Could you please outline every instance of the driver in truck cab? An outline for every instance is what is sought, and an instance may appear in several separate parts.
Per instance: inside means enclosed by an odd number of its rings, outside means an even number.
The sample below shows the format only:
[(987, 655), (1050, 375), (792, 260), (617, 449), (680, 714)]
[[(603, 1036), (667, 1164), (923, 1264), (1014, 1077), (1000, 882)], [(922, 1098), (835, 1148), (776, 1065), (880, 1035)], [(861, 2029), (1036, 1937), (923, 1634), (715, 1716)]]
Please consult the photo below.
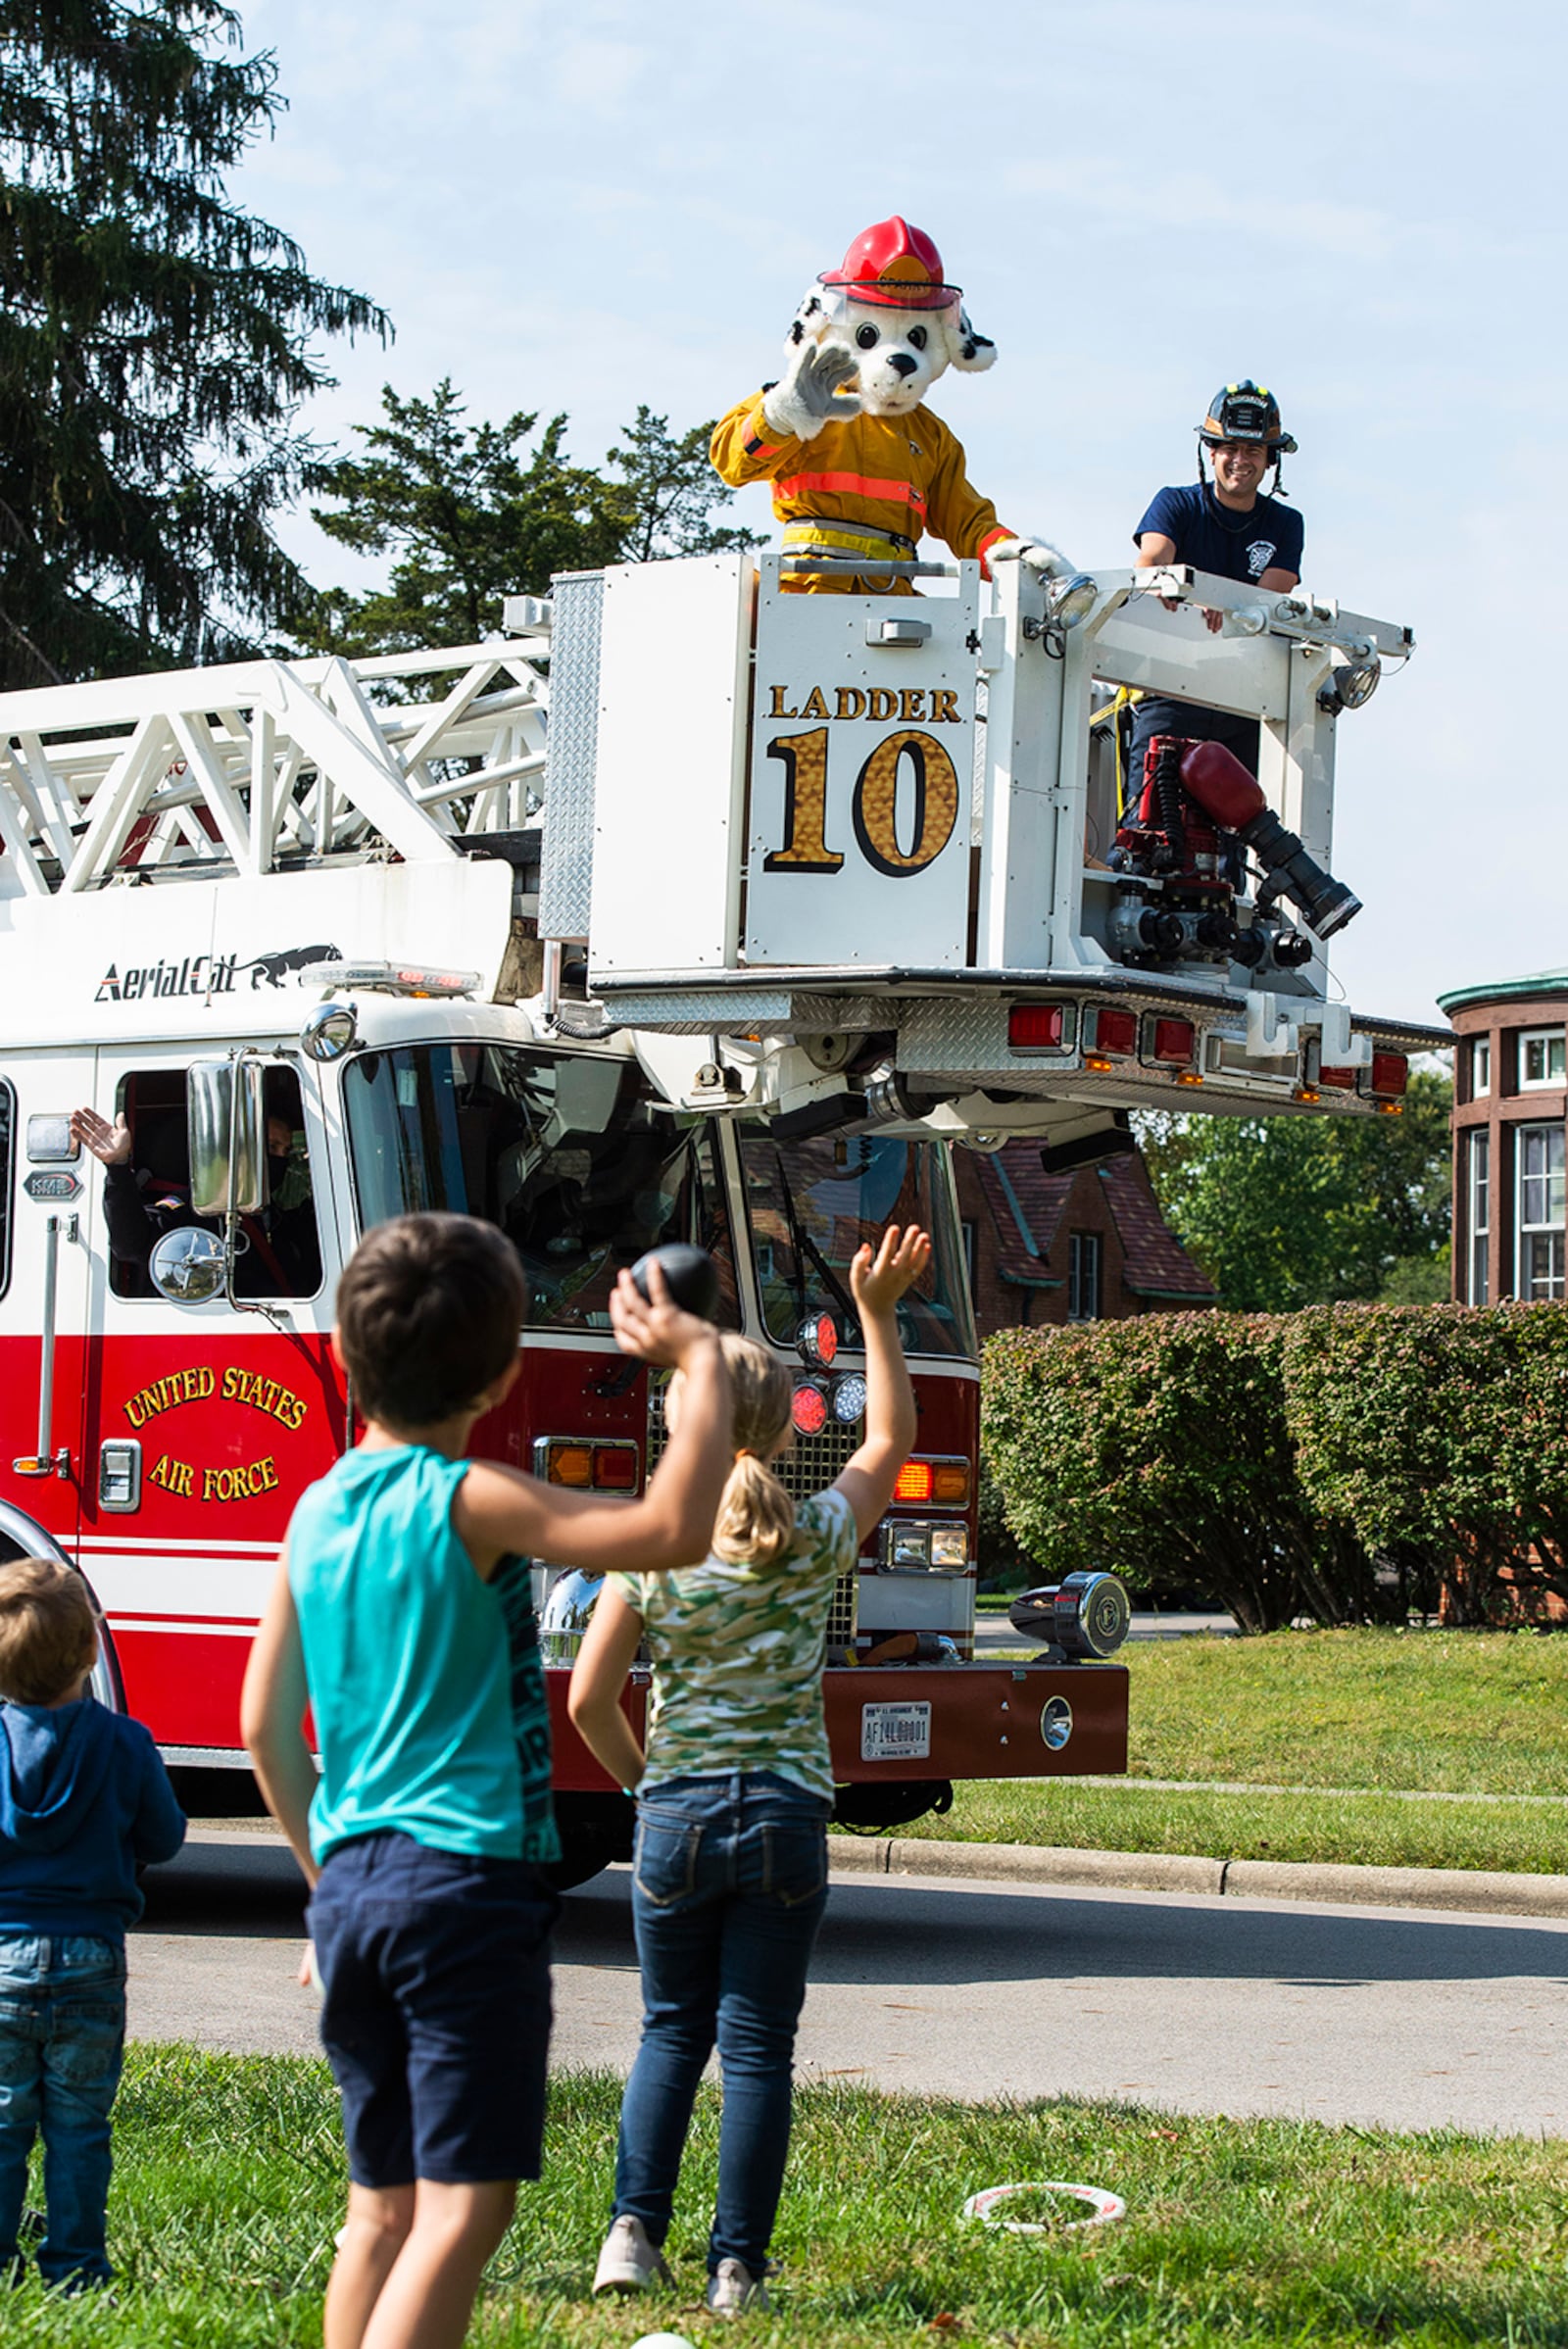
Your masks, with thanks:
[[(1280, 499), (1280, 459), (1297, 451), (1297, 441), (1283, 429), (1278, 402), (1267, 389), (1246, 378), (1217, 392), (1200, 427), (1199, 480), (1193, 484), (1160, 488), (1134, 532), (1137, 569), (1180, 563), (1257, 587), (1269, 594), (1284, 593), (1298, 583), (1303, 542), (1303, 517)], [(1137, 705), (1127, 767), (1129, 793), (1141, 786), (1144, 749), (1157, 735), (1220, 741), (1255, 775), (1260, 742), (1257, 720), (1159, 696), (1145, 695)], [(1224, 615), (1210, 609), (1203, 615), (1211, 633), (1219, 632)], [(1260, 484), (1272, 466), (1275, 494), (1263, 494)], [(1203, 452), (1212, 464), (1213, 480), (1206, 479)]]
[[(182, 1130), (159, 1134), (156, 1116), (148, 1121), (156, 1130), (140, 1150), (124, 1111), (112, 1123), (87, 1106), (72, 1113), (71, 1136), (105, 1167), (104, 1212), (117, 1290), (144, 1279), (154, 1246), (167, 1232), (195, 1226), (220, 1234), (221, 1219), (198, 1216), (191, 1207)], [(241, 1248), (235, 1270), (235, 1293), (242, 1297), (298, 1297), (314, 1295), (320, 1285), (321, 1263), (310, 1174), (291, 1113), (299, 1104), (270, 1091), (266, 1105), (268, 1202), (258, 1214), (240, 1218)]]

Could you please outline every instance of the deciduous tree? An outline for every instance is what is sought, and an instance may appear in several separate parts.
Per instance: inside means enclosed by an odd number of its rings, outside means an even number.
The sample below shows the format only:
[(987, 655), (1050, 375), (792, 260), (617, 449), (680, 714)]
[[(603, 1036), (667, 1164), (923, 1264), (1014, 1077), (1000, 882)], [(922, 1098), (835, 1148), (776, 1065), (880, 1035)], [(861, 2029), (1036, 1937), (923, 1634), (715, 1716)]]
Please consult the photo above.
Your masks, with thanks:
[(1144, 1120), (1141, 1138), (1161, 1208), (1181, 1239), (1218, 1287), (1222, 1303), (1238, 1310), (1288, 1311), (1315, 1303), (1387, 1297), (1405, 1302), (1436, 1301), (1447, 1294), (1450, 1165), (1448, 1079), (1430, 1070), (1415, 1070), (1399, 1116), (1309, 1115), (1235, 1119), (1200, 1115)]

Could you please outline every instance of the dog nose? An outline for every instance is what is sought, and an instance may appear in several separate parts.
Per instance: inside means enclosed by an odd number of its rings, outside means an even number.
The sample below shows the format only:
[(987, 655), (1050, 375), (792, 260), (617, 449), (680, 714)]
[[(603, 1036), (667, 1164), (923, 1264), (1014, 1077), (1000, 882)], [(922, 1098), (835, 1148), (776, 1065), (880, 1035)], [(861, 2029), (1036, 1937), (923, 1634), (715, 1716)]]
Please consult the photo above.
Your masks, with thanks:
[(891, 354), (889, 365), (899, 375), (907, 377), (916, 371), (918, 363), (913, 357), (906, 353)]

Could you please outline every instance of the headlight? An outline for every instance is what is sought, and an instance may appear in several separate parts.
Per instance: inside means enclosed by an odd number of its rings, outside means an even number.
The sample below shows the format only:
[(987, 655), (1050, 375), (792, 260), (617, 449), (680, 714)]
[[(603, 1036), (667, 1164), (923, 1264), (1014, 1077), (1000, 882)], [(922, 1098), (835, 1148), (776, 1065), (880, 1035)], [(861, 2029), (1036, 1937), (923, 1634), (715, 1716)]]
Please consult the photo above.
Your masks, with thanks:
[(965, 1527), (920, 1521), (896, 1521), (882, 1526), (879, 1571), (888, 1574), (938, 1574), (946, 1576), (963, 1575), (968, 1570), (967, 1534)]

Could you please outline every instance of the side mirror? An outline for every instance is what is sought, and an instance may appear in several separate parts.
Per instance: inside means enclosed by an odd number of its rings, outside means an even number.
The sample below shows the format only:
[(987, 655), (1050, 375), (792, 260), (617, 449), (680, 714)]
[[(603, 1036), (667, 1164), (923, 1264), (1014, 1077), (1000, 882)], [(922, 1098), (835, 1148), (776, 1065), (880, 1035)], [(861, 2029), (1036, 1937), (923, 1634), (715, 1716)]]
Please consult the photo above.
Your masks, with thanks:
[(351, 1050), (357, 1041), (358, 1013), (354, 1003), (328, 999), (313, 1008), (302, 1026), (300, 1041), (302, 1050), (308, 1057), (319, 1063), (326, 1063), (340, 1058)]
[(149, 1274), (159, 1294), (172, 1301), (184, 1304), (201, 1303), (226, 1290), (225, 1255), (223, 1245), (213, 1233), (199, 1227), (186, 1227), (164, 1234), (153, 1248), (149, 1261)]
[(258, 1060), (222, 1058), (191, 1062), (187, 1078), (187, 1120), (192, 1210), (200, 1216), (224, 1216), (232, 1206), (240, 1214), (256, 1214), (267, 1203), (263, 1072)]

